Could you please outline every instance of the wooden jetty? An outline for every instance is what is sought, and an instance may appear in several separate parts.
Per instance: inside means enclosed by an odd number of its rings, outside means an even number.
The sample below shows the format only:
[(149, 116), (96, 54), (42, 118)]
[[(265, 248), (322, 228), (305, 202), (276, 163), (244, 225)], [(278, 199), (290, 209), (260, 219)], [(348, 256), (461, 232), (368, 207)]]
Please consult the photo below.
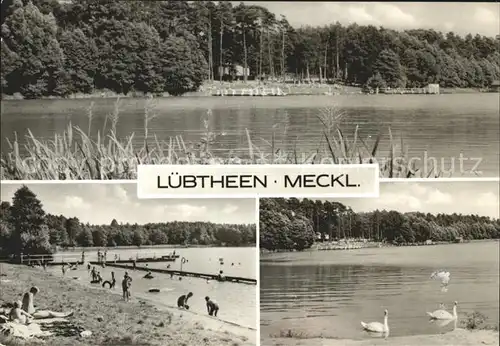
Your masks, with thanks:
[[(19, 263), (29, 265), (33, 264), (44, 263), (47, 265), (51, 266), (67, 264), (72, 265), (79, 265), (83, 264), (82, 260), (77, 257), (79, 256), (67, 256), (65, 259), (64, 256), (52, 255), (34, 255), (30, 256), (22, 256)], [(161, 262), (175, 262), (181, 255), (176, 254), (174, 255), (167, 255), (156, 257), (157, 256), (149, 257), (134, 257), (126, 259), (114, 259), (100, 262), (96, 260), (85, 261), (86, 263), (90, 263), (92, 265), (99, 265), (104, 264), (108, 265), (113, 263), (118, 264), (138, 263)]]
[[(143, 267), (136, 267), (135, 270), (138, 270), (148, 272), (148, 271), (171, 275), (182, 276), (193, 277), (212, 280), (218, 280), (219, 276), (215, 274), (209, 274), (193, 272), (183, 271), (177, 270), (163, 269)], [(255, 279), (239, 277), (231, 276), (224, 276), (224, 282), (240, 283), (245, 284), (257, 284), (257, 280)], [(133, 270), (133, 267), (121, 264), (108, 263), (107, 266), (125, 269), (129, 270)]]
[(275, 88), (268, 88), (256, 87), (258, 88), (228, 89), (219, 89), (210, 95), (215, 96), (254, 96), (252, 97), (261, 96), (259, 97), (268, 96), (287, 96), (287, 93), (283, 92), (279, 87)]

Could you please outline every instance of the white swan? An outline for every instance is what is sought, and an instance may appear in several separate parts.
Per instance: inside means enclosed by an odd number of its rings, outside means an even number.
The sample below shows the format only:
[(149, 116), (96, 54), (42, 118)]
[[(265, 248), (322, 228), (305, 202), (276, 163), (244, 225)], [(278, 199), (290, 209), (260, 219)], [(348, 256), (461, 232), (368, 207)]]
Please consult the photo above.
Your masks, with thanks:
[(385, 333), (389, 332), (388, 319), (388, 310), (384, 310), (384, 322), (383, 324), (379, 322), (374, 322), (366, 323), (361, 321), (362, 328), (370, 332), (381, 333)]
[(440, 271), (436, 271), (431, 274), (431, 279), (439, 279), (444, 286), (448, 285), (448, 284), (450, 280), (450, 272), (449, 272), (442, 270), (438, 270)]
[(455, 300), (453, 308), (453, 314), (452, 314), (447, 311), (443, 309), (440, 309), (435, 311), (431, 313), (427, 311), (427, 315), (432, 319), (441, 320), (452, 320), (457, 319), (457, 306), (458, 304)]

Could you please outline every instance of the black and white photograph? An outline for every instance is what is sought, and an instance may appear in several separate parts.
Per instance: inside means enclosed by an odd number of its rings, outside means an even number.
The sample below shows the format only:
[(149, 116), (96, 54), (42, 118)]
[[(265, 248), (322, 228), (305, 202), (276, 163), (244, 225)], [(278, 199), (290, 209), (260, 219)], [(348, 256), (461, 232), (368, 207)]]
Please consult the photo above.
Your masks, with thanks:
[(408, 181), (381, 184), (379, 198), (313, 199), (260, 199), (259, 215), (260, 249), (260, 345), (319, 345), (330, 346), (407, 345), (498, 345), (499, 309), (499, 246), (500, 230), (498, 181), (482, 182), (453, 182), (436, 180), (424, 183)]
[(0, 244), (0, 345), (67, 345), (84, 346), (107, 345), (257, 345), (257, 325), (258, 317), (257, 288), (258, 252), (256, 246), (257, 203), (255, 199), (180, 199), (138, 200), (134, 184), (100, 183), (17, 184), (3, 183), (1, 187)]
[(323, 2), (40, 0), (2, 0), (1, 23), (1, 151), (0, 172), (2, 180), (41, 180), (136, 179), (138, 164), (330, 164), (379, 162), (381, 178), (498, 177), (500, 63), (499, 8), (498, 2)]

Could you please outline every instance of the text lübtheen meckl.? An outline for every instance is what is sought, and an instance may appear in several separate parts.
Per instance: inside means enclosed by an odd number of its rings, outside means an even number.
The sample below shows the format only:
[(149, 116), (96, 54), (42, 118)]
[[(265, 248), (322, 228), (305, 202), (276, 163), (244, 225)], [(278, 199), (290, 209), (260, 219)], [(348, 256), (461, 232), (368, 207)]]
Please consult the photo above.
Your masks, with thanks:
[(267, 175), (241, 174), (215, 175), (204, 175), (180, 174), (174, 172), (167, 176), (157, 176), (157, 189), (184, 189), (207, 188), (244, 189), (268, 188), (270, 183), (276, 185), (280, 184), (285, 188), (321, 188), (344, 187), (358, 187), (361, 185), (350, 182), (348, 174), (341, 174), (337, 175), (331, 174), (309, 174), (285, 175), (280, 179), (269, 178)]

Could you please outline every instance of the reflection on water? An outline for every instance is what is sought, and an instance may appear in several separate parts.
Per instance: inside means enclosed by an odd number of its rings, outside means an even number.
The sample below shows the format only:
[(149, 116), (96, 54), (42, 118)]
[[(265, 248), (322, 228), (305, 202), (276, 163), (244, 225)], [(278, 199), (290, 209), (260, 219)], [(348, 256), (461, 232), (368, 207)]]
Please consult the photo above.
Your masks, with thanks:
[[(493, 93), (474, 94), (425, 96), (421, 95), (395, 95), (315, 96), (255, 98), (235, 98), (187, 97), (158, 99), (157, 116), (151, 124), (150, 135), (156, 134), (161, 141), (181, 134), (186, 141), (198, 140), (204, 130), (201, 119), (209, 108), (213, 110), (210, 125), (214, 131), (224, 133), (212, 149), (222, 154), (232, 150), (235, 154), (246, 155), (248, 146), (245, 129), (250, 129), (255, 144), (265, 149), (267, 144), (261, 138), (270, 141), (275, 123), (280, 125), (277, 131), (276, 142), (284, 150), (309, 154), (317, 150), (323, 129), (317, 116), (324, 107), (337, 105), (345, 114), (341, 121), (343, 132), (349, 136), (359, 124), (358, 136), (369, 144), (381, 130), (386, 133), (379, 146), (380, 155), (386, 155), (389, 148), (387, 129), (390, 125), (395, 138), (402, 136), (409, 155), (421, 158), (427, 150), (429, 156), (437, 157), (440, 166), (440, 158), (445, 158), (442, 169), (448, 170), (453, 166), (450, 157), (455, 157), (454, 168), (460, 170), (460, 153), (464, 170), (470, 170), (476, 162), (470, 158), (483, 158), (479, 169), (487, 176), (499, 176), (498, 153), (499, 127), (499, 104), (498, 95)], [(16, 131), (21, 141), (29, 126), (36, 138), (54, 139), (54, 132), (62, 133), (70, 122), (87, 130), (88, 125), (85, 111), (91, 100), (34, 100), (30, 101), (2, 101), (2, 147), (6, 144), (5, 138), (11, 138)], [(138, 145), (144, 144), (143, 113), (144, 99), (123, 99), (118, 127), (118, 136), (124, 137), (135, 131), (134, 141)], [(114, 100), (95, 99), (93, 126), (95, 133), (103, 127), (105, 116), (113, 110)], [(455, 176), (462, 175), (457, 171)]]
[[(373, 337), (362, 331), (361, 321), (383, 321), (383, 313), (386, 308), (389, 312), (388, 322), (391, 336), (444, 333), (455, 328), (454, 323), (430, 323), (426, 312), (436, 310), (441, 302), (452, 307), (454, 300), (458, 301), (458, 320), (475, 310), (489, 317), (491, 323), (498, 322), (499, 307), (498, 288), (499, 283), (498, 244), (493, 242), (428, 247), (365, 249), (342, 252), (338, 251), (277, 255), (278, 262), (272, 263), (273, 256), (269, 256), (266, 261), (261, 263), (261, 290), (260, 294), (261, 308), (261, 336), (279, 335), (282, 330), (294, 330), (312, 336), (354, 339)], [(436, 266), (445, 266), (453, 277), (446, 292), (441, 291), (440, 282), (428, 278)], [(370, 264), (370, 257), (375, 259)]]
[[(190, 310), (206, 315), (206, 309), (204, 297), (209, 296), (217, 301), (220, 306), (218, 318), (247, 327), (256, 328), (256, 285), (239, 284), (185, 277), (181, 280), (177, 277), (159, 273), (153, 273), (154, 279), (144, 279), (145, 271), (127, 271), (133, 280), (131, 289), (132, 297), (146, 298), (175, 308), (178, 296), (191, 292), (195, 295), (189, 300)], [(255, 270), (256, 253), (255, 248), (193, 248), (191, 249), (176, 249), (176, 253), (189, 258), (189, 264), (184, 264), (183, 269), (187, 271), (194, 271), (210, 273), (217, 273), (218, 257), (224, 257), (227, 262), (241, 262), (241, 266), (236, 266), (223, 270), (228, 275), (233, 275), (245, 277), (256, 277)], [(108, 266), (104, 268), (96, 267), (105, 281), (110, 279), (113, 270), (117, 281), (116, 292), (121, 293), (121, 283), (125, 270)], [(84, 266), (79, 266), (78, 270), (72, 270), (65, 273), (69, 278), (74, 277), (85, 283), (90, 283), (90, 274)], [(136, 250), (118, 250), (122, 257), (135, 255)], [(149, 263), (148, 267), (162, 267), (166, 269), (167, 261), (162, 263)], [(172, 252), (172, 249), (154, 249), (163, 255)], [(61, 267), (49, 268), (57, 275), (62, 275)], [(173, 270), (178, 268), (181, 263), (178, 259), (175, 264), (171, 264)], [(153, 293), (149, 292), (150, 289), (158, 289), (160, 292)], [(91, 258), (92, 254), (86, 251), (86, 257)], [(152, 249), (146, 249), (139, 252), (150, 252)], [(113, 250), (109, 250), (108, 257), (113, 254)], [(138, 267), (146, 264), (138, 263)], [(212, 261), (207, 260), (212, 257)]]

